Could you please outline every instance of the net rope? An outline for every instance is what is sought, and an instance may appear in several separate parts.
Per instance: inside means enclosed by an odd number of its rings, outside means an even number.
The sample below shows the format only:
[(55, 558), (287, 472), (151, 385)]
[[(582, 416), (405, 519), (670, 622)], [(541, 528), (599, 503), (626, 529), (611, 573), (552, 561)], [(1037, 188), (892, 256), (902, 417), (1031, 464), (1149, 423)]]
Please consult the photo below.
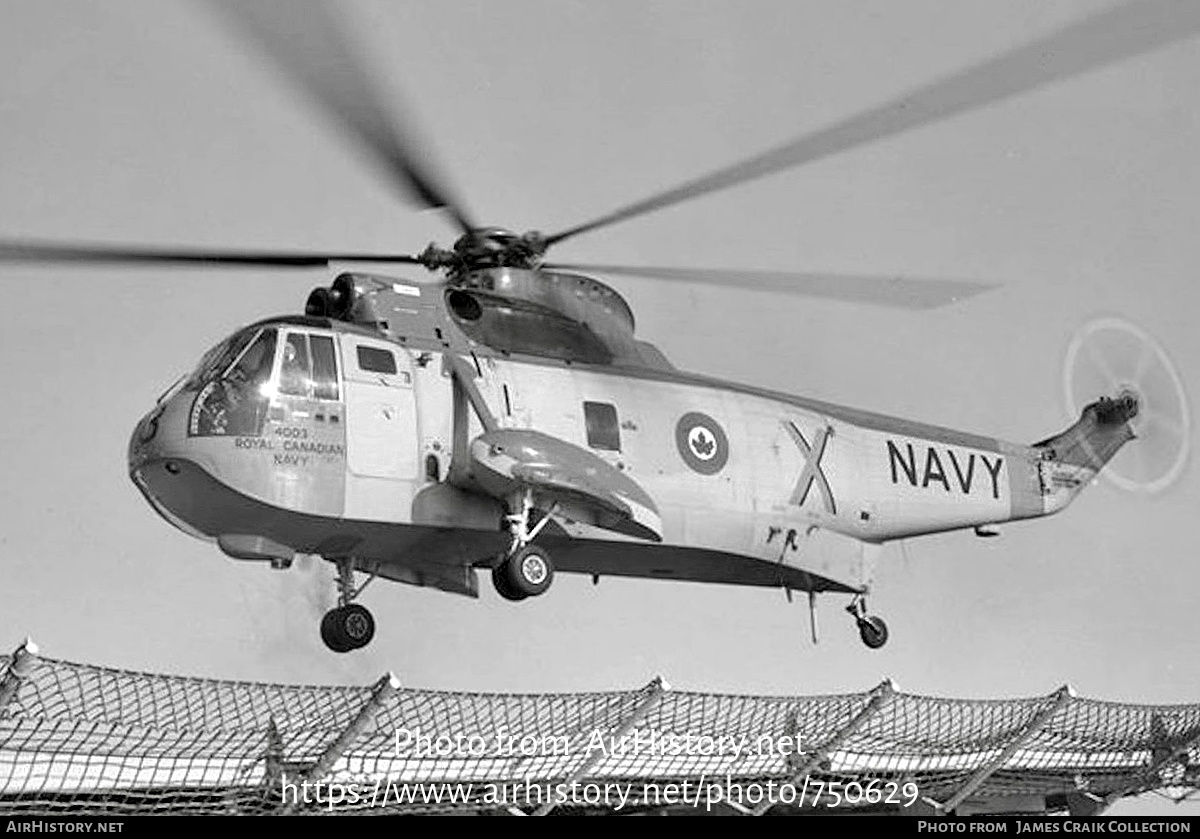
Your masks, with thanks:
[[(0, 661), (0, 812), (17, 814), (272, 813), (612, 810), (611, 802), (553, 799), (554, 787), (629, 784), (643, 794), (627, 807), (669, 804), (649, 795), (671, 784), (860, 784), (914, 784), (924, 808), (1036, 797), (1047, 812), (1064, 811), (1084, 798), (1105, 805), (1118, 798), (1154, 791), (1182, 800), (1200, 789), (1200, 705), (1134, 705), (1079, 698), (1063, 690), (1042, 697), (998, 700), (945, 699), (898, 692), (888, 682), (868, 692), (820, 696), (740, 696), (669, 690), (659, 679), (639, 689), (593, 693), (519, 694), (452, 692), (402, 688), (387, 677), (366, 687), (279, 685), (141, 673), (45, 658), (23, 647)], [(885, 809), (889, 803), (861, 796), (838, 809)], [(326, 784), (325, 794), (301, 795), (305, 782)], [(777, 804), (774, 811), (795, 811), (795, 805)]]

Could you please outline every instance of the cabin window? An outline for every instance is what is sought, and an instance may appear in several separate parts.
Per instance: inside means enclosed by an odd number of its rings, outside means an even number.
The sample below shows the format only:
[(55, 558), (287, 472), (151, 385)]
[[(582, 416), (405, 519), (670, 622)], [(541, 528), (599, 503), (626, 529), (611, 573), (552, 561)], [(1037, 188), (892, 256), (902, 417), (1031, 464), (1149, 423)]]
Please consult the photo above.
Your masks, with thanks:
[(395, 357), (390, 350), (360, 345), (356, 347), (359, 368), (364, 371), (392, 375), (397, 374), (397, 366)]
[(588, 445), (595, 449), (620, 452), (620, 434), (616, 408), (613, 404), (587, 401), (584, 405), (584, 412)]
[(332, 337), (325, 335), (315, 335), (299, 332), (290, 332), (283, 347), (278, 390), (280, 394), (326, 400), (337, 400), (339, 392), (337, 383), (336, 364)]

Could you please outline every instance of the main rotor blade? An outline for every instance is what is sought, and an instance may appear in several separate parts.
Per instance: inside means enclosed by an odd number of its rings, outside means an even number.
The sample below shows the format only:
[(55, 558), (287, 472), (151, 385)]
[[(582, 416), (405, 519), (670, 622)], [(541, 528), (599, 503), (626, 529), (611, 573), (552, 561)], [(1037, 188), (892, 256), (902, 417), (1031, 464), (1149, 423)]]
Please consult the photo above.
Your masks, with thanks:
[(1011, 97), (1068, 77), (1077, 75), (1194, 35), (1200, 28), (1200, 4), (1192, 0), (1142, 0), (1101, 12), (1022, 47), (1000, 55), (882, 105), (728, 167), (719, 170), (549, 237), (546, 242), (551, 245), (573, 236), (832, 155)]
[(418, 257), (410, 255), (384, 254), (353, 254), (214, 250), (180, 249), (82, 243), (52, 243), (28, 241), (0, 241), (0, 262), (75, 263), (100, 264), (218, 264), (242, 266), (285, 267), (327, 266), (335, 261), (365, 261), (421, 264)]
[(785, 293), (860, 303), (865, 303), (912, 309), (929, 309), (960, 301), (998, 287), (998, 285), (948, 279), (805, 272), (755, 271), (658, 267), (554, 263), (541, 266), (547, 269), (642, 277), (725, 286), (742, 289)]
[(419, 153), (411, 137), (405, 137), (393, 118), (376, 83), (360, 61), (363, 50), (355, 48), (334, 19), (327, 4), (314, 0), (289, 0), (280, 3), (248, 2), (244, 0), (207, 0), (247, 35), (251, 37), (339, 128), (345, 129), (385, 170), (406, 194), (427, 208), (443, 208), (465, 233), (476, 227), (460, 201), (456, 200), (426, 155)]

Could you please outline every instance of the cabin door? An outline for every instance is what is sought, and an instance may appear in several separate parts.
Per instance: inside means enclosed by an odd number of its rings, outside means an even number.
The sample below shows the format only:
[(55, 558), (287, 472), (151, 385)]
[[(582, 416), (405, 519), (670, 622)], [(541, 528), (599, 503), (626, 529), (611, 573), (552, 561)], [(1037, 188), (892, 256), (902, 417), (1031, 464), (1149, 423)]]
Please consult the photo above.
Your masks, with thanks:
[(418, 479), (418, 454), (419, 438), (411, 359), (407, 351), (386, 341), (344, 333), (341, 338), (346, 404), (347, 486), (346, 517), (391, 521), (406, 521), (414, 482)]

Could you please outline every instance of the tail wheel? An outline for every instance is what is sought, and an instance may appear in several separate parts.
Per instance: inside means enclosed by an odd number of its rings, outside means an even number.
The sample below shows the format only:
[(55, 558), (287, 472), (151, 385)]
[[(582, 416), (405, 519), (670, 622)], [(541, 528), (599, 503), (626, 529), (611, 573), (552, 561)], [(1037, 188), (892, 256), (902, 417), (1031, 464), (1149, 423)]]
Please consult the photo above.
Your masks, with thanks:
[(1101, 396), (1117, 397), (1131, 394), (1138, 402), (1138, 414), (1129, 421), (1137, 438), (1129, 442), (1101, 472), (1115, 485), (1126, 490), (1150, 494), (1165, 490), (1181, 475), (1189, 456), (1191, 432), (1190, 410), (1180, 376), (1165, 351), (1154, 339), (1134, 325), (1118, 318), (1100, 318), (1087, 323), (1075, 333), (1068, 346), (1063, 369), (1064, 400), (1071, 419), (1077, 419), (1083, 407)]
[(876, 616), (868, 616), (861, 619), (858, 623), (861, 641), (869, 648), (878, 649), (885, 645), (889, 636), (887, 625), (882, 619)]
[(355, 603), (335, 608), (326, 613), (321, 622), (321, 638), (331, 650), (342, 653), (365, 647), (373, 638), (375, 633), (375, 621), (370, 612), (362, 606)]
[(553, 578), (553, 565), (548, 553), (534, 545), (527, 545), (506, 560), (501, 567), (505, 577), (505, 582), (510, 590), (524, 597), (536, 596), (545, 592), (551, 585)]

